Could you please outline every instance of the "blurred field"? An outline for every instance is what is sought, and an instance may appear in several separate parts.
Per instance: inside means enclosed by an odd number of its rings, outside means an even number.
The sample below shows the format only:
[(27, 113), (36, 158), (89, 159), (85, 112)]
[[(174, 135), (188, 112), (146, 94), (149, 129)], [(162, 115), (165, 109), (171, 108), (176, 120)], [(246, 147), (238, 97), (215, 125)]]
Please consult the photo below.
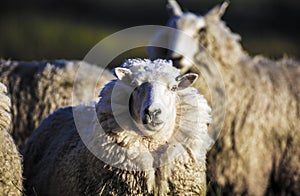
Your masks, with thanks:
[(17, 16), (6, 16), (0, 19), (0, 23), (1, 27), (6, 26), (1, 32), (0, 41), (1, 44), (0, 49), (0, 54), (5, 58), (10, 58), (16, 60), (21, 60), (58, 59), (63, 58), (70, 59), (74, 58), (79, 59), (83, 58), (85, 53), (89, 51), (93, 45), (106, 36), (108, 36), (113, 30), (109, 27), (103, 26), (101, 27), (81, 22), (77, 23), (74, 21), (63, 19), (56, 17), (48, 17), (41, 15), (24, 14)]
[[(119, 30), (133, 26), (140, 25), (153, 24), (162, 25), (166, 24), (168, 16), (165, 10), (166, 1), (136, 0), (117, 1), (115, 0), (108, 1), (98, 0), (78, 0), (74, 1), (66, 0), (31, 0), (27, 1), (15, 0), (5, 0), (1, 3), (0, 10), (0, 58), (16, 60), (35, 60), (70, 59), (82, 59), (89, 50), (103, 38)], [(232, 2), (225, 14), (224, 19), (234, 32), (239, 33), (242, 37), (242, 43), (246, 50), (253, 54), (263, 54), (272, 58), (279, 58), (286, 54), (291, 57), (299, 58), (300, 54), (299, 45), (300, 41), (299, 35), (300, 1), (293, 0), (281, 1), (264, 0), (260, 1), (251, 1), (241, 0)], [(179, 3), (188, 10), (199, 13), (206, 13), (211, 7), (223, 1), (216, 1), (178, 0)], [(137, 52), (129, 52), (131, 57), (136, 56), (144, 57), (146, 55), (142, 49)]]

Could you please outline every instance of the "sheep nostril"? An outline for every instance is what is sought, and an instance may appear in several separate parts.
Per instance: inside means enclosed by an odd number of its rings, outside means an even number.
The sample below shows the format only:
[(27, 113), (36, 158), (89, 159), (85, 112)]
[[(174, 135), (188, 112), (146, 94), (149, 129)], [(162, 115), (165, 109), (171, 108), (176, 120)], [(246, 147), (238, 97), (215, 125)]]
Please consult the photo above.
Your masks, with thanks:
[(154, 118), (158, 116), (160, 113), (161, 115), (161, 109), (151, 109), (147, 108), (146, 110), (145, 108), (145, 114), (150, 116), (150, 118)]
[(151, 109), (147, 108), (144, 110), (144, 114), (143, 123), (146, 124), (147, 124), (151, 122), (156, 120), (158, 116), (162, 113), (161, 109)]
[(157, 109), (153, 111), (151, 115), (151, 116), (156, 117), (160, 114), (161, 114), (161, 109)]

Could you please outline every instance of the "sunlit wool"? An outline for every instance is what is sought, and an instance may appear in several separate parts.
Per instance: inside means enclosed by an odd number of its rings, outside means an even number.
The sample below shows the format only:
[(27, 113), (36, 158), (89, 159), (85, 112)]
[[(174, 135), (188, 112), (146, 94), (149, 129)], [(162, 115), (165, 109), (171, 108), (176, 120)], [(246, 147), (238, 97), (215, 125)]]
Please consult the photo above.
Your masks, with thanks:
[[(173, 16), (170, 20), (169, 25), (186, 32), (193, 37), (196, 46), (189, 50), (192, 54), (187, 55), (193, 57), (193, 61), (199, 66), (193, 66), (193, 62), (181, 59), (182, 72), (190, 71), (199, 72), (209, 76), (216, 67), (220, 72), (223, 78), (215, 78), (215, 80), (223, 80), (225, 85), (226, 103), (226, 115), (224, 125), (220, 135), (213, 149), (209, 152), (208, 161), (208, 175), (211, 182), (216, 182), (223, 193), (236, 194), (262, 195), (267, 193), (274, 194), (298, 194), (300, 190), (300, 82), (300, 62), (287, 58), (275, 61), (262, 56), (251, 57), (243, 49), (240, 43), (240, 36), (231, 32), (231, 31), (220, 18), (226, 10), (227, 3), (216, 7), (203, 16), (198, 15), (188, 12), (183, 13), (175, 1), (170, 0), (170, 7), (173, 11)], [(201, 78), (194, 85), (201, 90), (209, 101), (211, 95), (203, 79)], [(185, 45), (178, 35), (171, 41), (176, 43), (169, 43), (175, 52), (177, 46), (191, 48), (191, 45)], [(153, 56), (164, 57), (159, 49), (155, 55), (155, 50), (151, 50)], [(220, 113), (212, 113), (212, 118), (216, 124)], [(178, 58), (175, 53), (170, 55)], [(217, 87), (212, 85), (211, 90)], [(160, 40), (159, 35), (155, 41)], [(162, 37), (164, 32), (159, 32)]]
[[(196, 76), (190, 74), (181, 76), (179, 70), (173, 67), (171, 62), (163, 60), (150, 61), (150, 60), (133, 59), (125, 62), (120, 70), (116, 70), (115, 74), (119, 79), (113, 80), (106, 85), (100, 94), (100, 101), (95, 106), (80, 105), (73, 108), (73, 112), (77, 121), (77, 127), (75, 126), (71, 108), (60, 109), (48, 117), (33, 134), (29, 141), (24, 154), (25, 186), (30, 195), (34, 189), (39, 194), (45, 195), (49, 194), (78, 195), (84, 194), (123, 195), (152, 195), (174, 194), (187, 195), (196, 194), (206, 195), (206, 153), (210, 146), (212, 141), (207, 132), (207, 127), (210, 122), (210, 108), (202, 95), (194, 88), (185, 83), (187, 78)], [(132, 115), (133, 121), (118, 122), (119, 117), (128, 117), (127, 108), (133, 106), (139, 115), (141, 108), (135, 108), (136, 104), (130, 105), (124, 99), (137, 91), (142, 94), (149, 92), (143, 92), (142, 84), (149, 83), (153, 84), (157, 82), (161, 84), (159, 88), (170, 89), (170, 84), (177, 84), (179, 89), (173, 92), (165, 92), (161, 99), (168, 95), (172, 104), (174, 98), (174, 105), (165, 109), (170, 110), (175, 109), (174, 120), (171, 113), (163, 124), (162, 128), (153, 127), (153, 134), (147, 134), (145, 126), (139, 123), (139, 116)], [(142, 104), (145, 100), (136, 100)], [(80, 138), (76, 130), (79, 130)], [(162, 109), (162, 113), (167, 112)]]
[[(107, 82), (113, 77), (108, 71), (105, 71), (101, 68), (84, 62), (76, 61), (33, 62), (0, 61), (0, 81), (8, 87), (8, 94), (11, 98), (12, 106), (12, 116), (11, 133), (18, 147), (22, 149), (27, 139), (33, 131), (41, 122), (50, 113), (61, 107), (77, 104), (81, 101), (87, 100), (88, 95), (95, 94), (95, 101), (97, 96), (94, 88), (97, 87), (97, 91)], [(74, 94), (74, 97), (71, 95), (75, 88), (80, 89), (80, 93)], [(97, 75), (93, 74), (104, 71), (101, 78)], [(78, 72), (80, 66), (82, 72)]]
[(10, 99), (7, 95), (7, 90), (5, 86), (0, 82), (0, 195), (22, 195), (22, 173), (21, 158), (19, 153), (14, 143), (14, 142), (9, 133), (11, 122), (11, 115), (10, 111), (11, 107)]

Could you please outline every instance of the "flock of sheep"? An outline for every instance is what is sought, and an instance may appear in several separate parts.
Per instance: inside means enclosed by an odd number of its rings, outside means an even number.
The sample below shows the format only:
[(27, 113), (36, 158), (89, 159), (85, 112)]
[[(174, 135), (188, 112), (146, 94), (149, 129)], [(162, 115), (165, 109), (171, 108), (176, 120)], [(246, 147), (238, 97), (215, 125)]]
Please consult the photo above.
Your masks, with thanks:
[[(134, 59), (125, 61), (123, 65), (114, 69), (114, 74), (93, 65), (77, 61), (68, 62), (64, 61), (25, 63), (6, 61), (0, 61), (0, 194), (7, 195), (181, 195), (229, 194), (242, 195), (262, 195), (266, 194), (295, 195), (300, 192), (300, 63), (288, 58), (276, 61), (260, 56), (250, 57), (239, 44), (240, 37), (230, 31), (221, 18), (227, 6), (227, 2), (214, 8), (204, 16), (182, 11), (175, 0), (169, 0), (168, 7), (171, 15), (168, 26), (184, 31), (194, 39), (193, 46), (189, 45), (179, 35), (169, 38), (170, 51), (154, 48), (148, 49), (150, 58), (171, 58), (180, 69), (175, 68), (171, 61)], [(212, 91), (223, 93), (226, 99), (225, 116), (222, 130), (219, 134), (213, 125), (222, 119), (211, 98)], [(220, 91), (214, 84), (208, 88), (207, 83), (199, 75), (212, 76), (214, 67), (220, 71), (225, 87), (225, 93)], [(73, 89), (77, 84), (85, 90), (72, 98)], [(152, 42), (158, 42), (165, 38), (164, 32), (160, 32)], [(86, 93), (90, 91), (95, 92), (95, 100), (87, 100)], [(80, 65), (87, 71), (78, 76), (77, 71)], [(104, 73), (100, 81), (93, 73), (99, 71)], [(185, 56), (172, 52), (182, 49), (187, 52)], [(97, 95), (101, 89), (99, 102)], [(215, 145), (212, 141), (218, 136)], [(217, 98), (214, 102), (223, 102)], [(214, 66), (210, 65), (213, 58)]]

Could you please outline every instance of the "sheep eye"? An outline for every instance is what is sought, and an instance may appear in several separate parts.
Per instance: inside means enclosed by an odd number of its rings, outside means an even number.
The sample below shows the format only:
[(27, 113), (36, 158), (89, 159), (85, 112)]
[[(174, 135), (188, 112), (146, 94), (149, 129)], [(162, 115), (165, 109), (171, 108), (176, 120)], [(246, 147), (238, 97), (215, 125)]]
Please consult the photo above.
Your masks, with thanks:
[(171, 87), (171, 91), (175, 92), (175, 91), (179, 88), (175, 85)]

